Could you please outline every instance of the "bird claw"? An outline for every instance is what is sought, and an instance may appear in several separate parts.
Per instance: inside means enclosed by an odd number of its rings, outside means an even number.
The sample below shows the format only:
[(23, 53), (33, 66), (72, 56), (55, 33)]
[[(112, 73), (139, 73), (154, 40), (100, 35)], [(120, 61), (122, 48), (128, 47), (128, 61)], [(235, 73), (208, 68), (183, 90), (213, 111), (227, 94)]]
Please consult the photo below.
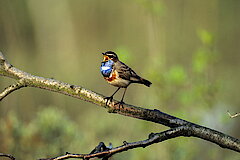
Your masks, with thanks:
[(123, 108), (123, 105), (126, 104), (122, 101), (116, 103), (114, 104), (119, 106), (119, 108)]
[(106, 97), (103, 99), (106, 99), (106, 103), (105, 104), (107, 105), (109, 101), (112, 102), (113, 98), (111, 95), (110, 97)]

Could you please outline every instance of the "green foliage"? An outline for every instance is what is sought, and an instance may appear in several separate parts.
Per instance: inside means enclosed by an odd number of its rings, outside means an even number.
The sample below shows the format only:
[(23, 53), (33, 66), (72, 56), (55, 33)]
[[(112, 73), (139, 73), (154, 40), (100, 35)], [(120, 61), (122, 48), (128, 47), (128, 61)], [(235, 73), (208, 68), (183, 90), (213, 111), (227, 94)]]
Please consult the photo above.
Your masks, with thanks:
[(121, 60), (122, 61), (127, 64), (131, 63), (131, 62), (133, 59), (131, 52), (125, 47), (121, 46), (116, 49), (116, 53), (118, 53), (118, 55)]
[[(71, 143), (67, 143), (65, 142), (70, 142), (77, 138), (77, 133), (78, 133), (80, 137), (82, 133), (77, 131), (77, 126), (74, 122), (70, 121), (64, 113), (53, 107), (48, 107), (43, 110), (37, 114), (36, 119), (29, 124), (29, 129), (31, 132), (30, 136), (36, 138), (41, 144), (37, 147), (36, 148), (40, 147), (38, 150), (42, 152), (42, 154), (47, 155), (51, 153), (56, 154), (60, 154), (64, 153), (64, 149), (70, 146)], [(47, 145), (47, 149), (45, 144), (49, 144)]]
[(202, 29), (199, 29), (197, 32), (198, 35), (200, 39), (204, 46), (205, 45), (209, 45), (209, 46), (213, 45), (213, 37), (211, 33), (206, 30)]
[(213, 42), (213, 38), (212, 34), (208, 32), (205, 30), (199, 30), (198, 33), (199, 38), (201, 41), (203, 45), (202, 47), (197, 50), (193, 57), (193, 71), (196, 72), (202, 73), (207, 72), (207, 68), (208, 69), (211, 67), (207, 65), (212, 65), (217, 59), (216, 54), (212, 49)]
[(199, 33), (199, 39), (203, 42), (201, 47), (193, 53), (192, 66), (190, 69), (178, 64), (172, 66), (167, 70), (159, 72), (159, 68), (152, 72), (151, 76), (155, 81), (161, 88), (162, 92), (160, 92), (160, 102), (164, 106), (168, 106), (174, 109), (177, 115), (181, 117), (194, 116), (192, 117), (188, 117), (199, 121), (202, 117), (200, 114), (196, 115), (189, 115), (184, 111), (193, 109), (193, 105), (196, 110), (204, 110), (207, 108), (211, 108), (216, 102), (216, 97), (218, 92), (220, 81), (215, 80), (211, 75), (211, 69), (215, 62), (217, 58), (217, 54), (211, 51), (213, 40), (212, 35), (208, 32), (202, 29)]
[(165, 76), (165, 80), (172, 84), (178, 85), (182, 85), (186, 81), (187, 77), (186, 71), (182, 68), (184, 67), (178, 66), (174, 66), (167, 72), (166, 72)]
[[(51, 107), (47, 107), (49, 108), (43, 108), (45, 109), (38, 113), (36, 119), (31, 123), (32, 131), (33, 129), (35, 133), (37, 133), (41, 132), (41, 136), (45, 141), (52, 142), (57, 141), (54, 139), (57, 139), (61, 137), (63, 135), (67, 135), (71, 137), (75, 135), (74, 134), (76, 131), (76, 125), (73, 123), (58, 109)], [(41, 129), (44, 128), (44, 130)]]
[[(139, 85), (131, 85), (126, 94), (126, 103), (149, 108), (156, 108), (188, 120), (221, 130), (225, 128), (232, 136), (237, 136), (239, 132), (237, 120), (229, 118), (226, 113), (228, 109), (231, 113), (238, 112), (240, 104), (238, 84), (240, 80), (239, 45), (238, 45), (240, 22), (236, 20), (239, 15), (239, 1), (170, 1), (154, 0), (114, 1), (110, 0), (52, 1), (7, 1), (1, 0), (0, 5), (0, 49), (11, 63), (18, 68), (33, 74), (56, 79), (72, 84), (80, 85), (107, 96), (111, 94), (115, 89), (102, 80), (99, 70), (99, 65), (102, 59), (101, 53), (112, 48), (124, 62), (134, 69), (139, 75), (151, 81), (153, 85), (149, 88)], [(19, 159), (37, 159), (42, 157), (51, 156), (68, 151), (74, 153), (87, 153), (101, 141), (112, 142), (114, 146), (121, 145), (123, 141), (134, 141), (146, 138), (149, 133), (162, 131), (161, 126), (117, 115), (109, 114), (90, 103), (39, 89), (25, 88), (10, 95), (0, 103), (0, 151), (6, 153), (12, 153)], [(240, 155), (228, 151), (224, 152), (215, 145), (205, 145), (199, 141), (193, 141), (186, 139), (177, 139), (116, 155), (113, 159), (147, 159), (154, 160), (161, 159), (172, 160), (177, 159), (186, 160), (199, 158), (204, 159), (238, 160)], [(0, 90), (14, 82), (8, 78), (0, 77)], [(114, 98), (119, 99), (121, 92)], [(218, 123), (227, 125), (214, 126)]]
[(163, 13), (164, 9), (164, 6), (160, 1), (156, 0), (135, 0), (137, 3), (141, 5), (145, 8), (146, 8), (147, 11), (153, 14), (159, 15)]
[[(0, 130), (1, 140), (1, 148), (5, 148), (5, 150), (8, 150), (13, 153), (16, 157), (23, 158), (23, 159), (27, 157), (36, 156), (35, 158), (45, 157), (49, 155), (55, 155), (64, 154), (65, 150), (70, 147), (74, 146), (77, 141), (79, 145), (81, 143), (76, 140), (80, 137), (84, 139), (78, 129), (77, 125), (69, 119), (67, 117), (64, 113), (54, 107), (50, 107), (44, 108), (43, 106), (43, 110), (37, 113), (36, 117), (29, 123), (22, 123), (22, 119), (18, 118), (15, 112), (10, 112), (6, 118), (1, 120), (1, 126)], [(11, 145), (9, 145), (9, 141), (12, 141)], [(29, 154), (21, 154), (25, 152)]]
[(208, 63), (209, 59), (209, 53), (205, 51), (207, 50), (202, 49), (199, 49), (194, 56), (193, 63), (193, 71), (201, 73), (203, 73), (207, 68)]

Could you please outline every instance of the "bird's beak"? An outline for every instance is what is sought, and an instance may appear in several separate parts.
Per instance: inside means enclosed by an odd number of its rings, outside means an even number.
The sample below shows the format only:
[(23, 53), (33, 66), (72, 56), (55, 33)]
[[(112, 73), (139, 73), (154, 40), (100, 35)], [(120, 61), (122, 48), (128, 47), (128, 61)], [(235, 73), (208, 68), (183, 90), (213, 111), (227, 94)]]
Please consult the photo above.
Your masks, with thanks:
[(109, 60), (109, 57), (104, 55), (103, 60), (103, 62), (105, 62)]
[(104, 55), (105, 55), (105, 53), (101, 53)]

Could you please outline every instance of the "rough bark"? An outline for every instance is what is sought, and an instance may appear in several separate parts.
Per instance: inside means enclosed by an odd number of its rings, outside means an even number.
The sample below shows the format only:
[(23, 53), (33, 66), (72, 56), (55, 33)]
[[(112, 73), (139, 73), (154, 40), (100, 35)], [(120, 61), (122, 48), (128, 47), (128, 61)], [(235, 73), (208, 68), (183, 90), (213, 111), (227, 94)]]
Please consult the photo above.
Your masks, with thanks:
[(106, 148), (96, 152), (88, 154), (67, 154), (54, 159), (64, 159), (77, 157), (80, 158), (91, 158), (96, 157), (107, 158), (116, 153), (139, 147), (145, 147), (150, 145), (154, 143), (158, 143), (165, 140), (182, 136), (193, 137), (197, 137), (209, 141), (218, 145), (221, 147), (235, 151), (240, 153), (240, 140), (215, 130), (196, 124), (190, 122), (173, 116), (162, 112), (156, 109), (153, 110), (131, 105), (129, 104), (123, 104), (120, 108), (119, 105), (115, 105), (119, 102), (115, 100), (106, 104), (105, 96), (79, 86), (66, 83), (53, 79), (36, 76), (26, 72), (20, 70), (12, 66), (5, 58), (0, 51), (0, 75), (9, 77), (18, 81), (16, 83), (9, 86), (3, 90), (0, 94), (0, 101), (14, 91), (26, 87), (34, 87), (56, 92), (70, 96), (89, 102), (96, 104), (98, 106), (103, 107), (107, 109), (109, 113), (115, 113), (156, 123), (164, 125), (170, 127), (170, 129), (163, 132), (158, 133), (150, 134), (148, 139), (141, 141), (130, 143), (124, 143), (124, 145), (114, 148)]

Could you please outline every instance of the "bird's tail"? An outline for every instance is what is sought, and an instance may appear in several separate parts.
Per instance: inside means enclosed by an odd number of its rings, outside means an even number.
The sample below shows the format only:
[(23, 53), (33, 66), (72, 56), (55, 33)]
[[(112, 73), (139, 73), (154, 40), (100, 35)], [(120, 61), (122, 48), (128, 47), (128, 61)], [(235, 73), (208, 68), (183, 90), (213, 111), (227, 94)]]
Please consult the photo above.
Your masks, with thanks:
[(150, 87), (150, 85), (153, 84), (149, 81), (143, 78), (140, 78), (140, 82), (148, 87)]

